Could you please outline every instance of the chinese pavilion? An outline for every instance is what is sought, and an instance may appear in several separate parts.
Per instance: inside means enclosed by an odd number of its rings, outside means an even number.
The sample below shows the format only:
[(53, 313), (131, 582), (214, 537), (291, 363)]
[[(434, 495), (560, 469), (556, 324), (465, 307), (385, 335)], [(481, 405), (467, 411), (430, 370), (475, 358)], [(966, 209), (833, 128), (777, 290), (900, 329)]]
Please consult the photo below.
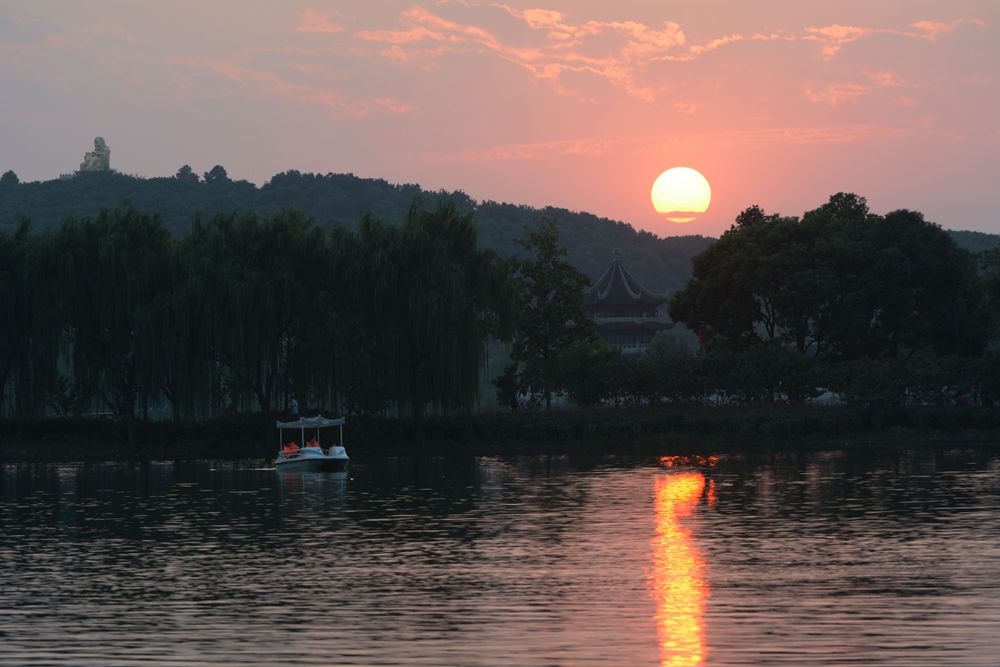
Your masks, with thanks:
[(639, 283), (637, 279), (628, 272), (620, 261), (620, 253), (617, 249), (613, 251), (611, 267), (584, 293), (584, 307), (596, 323), (598, 332), (610, 345), (619, 349), (626, 355), (634, 356), (643, 354), (655, 334), (660, 331), (669, 329), (673, 326), (667, 315), (667, 295), (652, 292)]

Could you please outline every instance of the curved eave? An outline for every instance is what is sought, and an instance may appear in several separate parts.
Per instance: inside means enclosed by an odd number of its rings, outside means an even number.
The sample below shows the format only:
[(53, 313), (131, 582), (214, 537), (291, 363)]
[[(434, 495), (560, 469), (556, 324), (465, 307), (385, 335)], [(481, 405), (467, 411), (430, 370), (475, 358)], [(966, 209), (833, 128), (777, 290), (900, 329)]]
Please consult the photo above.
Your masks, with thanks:
[(592, 287), (584, 293), (584, 304), (588, 306), (610, 306), (639, 304), (652, 307), (664, 304), (667, 300), (667, 296), (656, 294), (645, 288), (626, 270), (619, 260), (615, 259), (610, 267)]

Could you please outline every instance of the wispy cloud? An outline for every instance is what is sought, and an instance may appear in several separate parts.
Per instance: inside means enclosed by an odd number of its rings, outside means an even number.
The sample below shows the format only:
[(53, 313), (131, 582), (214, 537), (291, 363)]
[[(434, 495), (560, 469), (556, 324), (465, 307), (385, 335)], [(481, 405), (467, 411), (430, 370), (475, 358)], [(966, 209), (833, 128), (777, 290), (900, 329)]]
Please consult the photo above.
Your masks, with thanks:
[[(169, 60), (170, 64), (186, 69), (198, 76), (220, 79), (237, 84), (249, 91), (319, 107), (334, 116), (353, 117), (365, 117), (379, 112), (404, 113), (411, 110), (412, 106), (391, 98), (354, 99), (333, 88), (308, 85), (292, 81), (272, 71), (250, 67), (234, 60), (201, 58), (197, 57), (177, 57)], [(184, 84), (190, 86), (191, 77), (183, 77)]]
[(344, 28), (340, 25), (332, 21), (339, 15), (335, 12), (331, 12), (323, 13), (310, 10), (304, 10), (299, 13), (299, 23), (296, 28), (296, 32), (309, 33), (336, 33), (343, 32)]
[(832, 107), (835, 107), (845, 102), (853, 101), (864, 95), (869, 91), (868, 87), (857, 83), (838, 83), (829, 85), (816, 89), (807, 86), (804, 91), (806, 98), (813, 102), (825, 104)]
[(910, 128), (888, 127), (876, 124), (864, 123), (828, 126), (791, 126), (745, 129), (723, 132), (694, 134), (665, 139), (660, 135), (638, 136), (612, 136), (568, 139), (541, 142), (504, 144), (484, 148), (426, 155), (419, 159), (421, 163), (434, 165), (507, 161), (521, 161), (563, 157), (600, 157), (606, 155), (659, 153), (681, 147), (748, 146), (834, 144), (848, 144), (880, 138), (938, 135), (942, 133), (929, 128)]
[(829, 59), (836, 55), (843, 46), (879, 32), (871, 28), (833, 24), (828, 26), (818, 27), (805, 27), (803, 40), (818, 41), (821, 45), (821, 53), (824, 58)]
[[(407, 62), (430, 54), (422, 43), (435, 42), (447, 44), (450, 51), (462, 50), (488, 53), (521, 67), (537, 79), (553, 83), (560, 92), (570, 92), (562, 87), (561, 78), (567, 73), (583, 73), (599, 77), (637, 97), (652, 101), (657, 89), (637, 82), (636, 73), (652, 60), (684, 45), (686, 38), (679, 25), (671, 22), (655, 27), (632, 21), (570, 23), (562, 12), (540, 9), (521, 10), (502, 4), (488, 6), (521, 21), (529, 30), (537, 32), (534, 42), (527, 46), (509, 44), (487, 27), (445, 18), (441, 14), (419, 5), (406, 10), (401, 16), (404, 28), (359, 31), (355, 36), (360, 40), (391, 45), (382, 55), (398, 61)], [(612, 40), (614, 47), (609, 54), (588, 48), (588, 42), (599, 37)], [(438, 4), (459, 4), (466, 7), (475, 6), (467, 2)], [(447, 52), (436, 49), (435, 54)]]
[(429, 164), (439, 164), (508, 161), (533, 160), (545, 157), (564, 156), (602, 156), (624, 141), (620, 138), (594, 138), (592, 139), (578, 139), (560, 140), (532, 143), (505, 144), (482, 149), (472, 149), (454, 152), (428, 155), (420, 161)]
[(894, 88), (903, 87), (907, 85), (903, 78), (892, 72), (884, 71), (882, 72), (866, 72), (865, 74), (876, 84), (883, 87), (890, 87)]
[(910, 24), (909, 29), (877, 28), (836, 24), (819, 27), (805, 27), (803, 39), (820, 42), (821, 46), (821, 54), (826, 59), (831, 59), (846, 45), (866, 37), (878, 34), (891, 35), (923, 40), (934, 44), (940, 36), (949, 34), (962, 25), (971, 25), (985, 28), (985, 22), (978, 19), (957, 19), (948, 23), (929, 21), (921, 21)]
[[(471, 0), (440, 0), (432, 7), (417, 4), (399, 15), (400, 27), (358, 31), (354, 36), (359, 41), (388, 46), (377, 52), (384, 58), (403, 63), (436, 58), (452, 53), (480, 52), (493, 55), (526, 70), (533, 78), (550, 83), (560, 93), (574, 94), (566, 82), (566, 75), (581, 74), (597, 77), (639, 99), (653, 102), (668, 88), (649, 73), (654, 63), (691, 61), (711, 52), (738, 42), (817, 42), (822, 59), (832, 59), (845, 45), (878, 35), (893, 35), (933, 42), (964, 25), (985, 26), (979, 19), (959, 19), (949, 22), (920, 21), (901, 29), (837, 24), (804, 27), (800, 32), (780, 31), (748, 34), (734, 33), (691, 44), (680, 25), (669, 20), (657, 26), (635, 21), (573, 21), (564, 12), (543, 8), (521, 9), (502, 3), (478, 3)], [(838, 84), (806, 93), (809, 99), (835, 106), (865, 93), (861, 84)], [(528, 33), (516, 41), (502, 38), (491, 26), (499, 23), (483, 18), (483, 12), (500, 12), (516, 20)], [(470, 9), (478, 10), (476, 21), (449, 16)]]
[(958, 19), (947, 23), (928, 21), (922, 21), (911, 24), (911, 27), (918, 31), (915, 35), (932, 43), (936, 41), (939, 36), (949, 34), (962, 25), (971, 25), (979, 27), (986, 27), (986, 23), (978, 19)]

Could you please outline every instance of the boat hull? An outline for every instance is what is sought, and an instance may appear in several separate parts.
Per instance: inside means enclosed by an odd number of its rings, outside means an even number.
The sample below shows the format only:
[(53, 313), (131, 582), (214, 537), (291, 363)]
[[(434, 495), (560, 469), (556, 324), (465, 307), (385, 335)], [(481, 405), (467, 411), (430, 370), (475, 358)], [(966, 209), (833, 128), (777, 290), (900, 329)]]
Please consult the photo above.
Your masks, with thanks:
[(317, 471), (343, 471), (347, 470), (349, 462), (349, 458), (340, 458), (326, 457), (323, 458), (292, 459), (274, 462), (276, 469), (280, 472)]
[(319, 447), (304, 447), (297, 453), (287, 457), (284, 452), (280, 452), (274, 463), (277, 470), (282, 471), (343, 471), (347, 469), (349, 459), (343, 446), (333, 446), (327, 454)]

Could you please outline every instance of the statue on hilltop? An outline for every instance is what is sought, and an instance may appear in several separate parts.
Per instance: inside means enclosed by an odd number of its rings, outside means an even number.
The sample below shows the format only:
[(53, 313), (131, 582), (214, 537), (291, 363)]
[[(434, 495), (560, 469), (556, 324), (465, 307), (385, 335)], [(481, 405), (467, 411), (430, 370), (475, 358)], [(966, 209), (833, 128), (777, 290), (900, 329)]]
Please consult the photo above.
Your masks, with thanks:
[(79, 171), (84, 172), (91, 172), (106, 171), (110, 170), (110, 149), (102, 137), (96, 137), (94, 140), (94, 150), (85, 154), (84, 161), (81, 163)]

